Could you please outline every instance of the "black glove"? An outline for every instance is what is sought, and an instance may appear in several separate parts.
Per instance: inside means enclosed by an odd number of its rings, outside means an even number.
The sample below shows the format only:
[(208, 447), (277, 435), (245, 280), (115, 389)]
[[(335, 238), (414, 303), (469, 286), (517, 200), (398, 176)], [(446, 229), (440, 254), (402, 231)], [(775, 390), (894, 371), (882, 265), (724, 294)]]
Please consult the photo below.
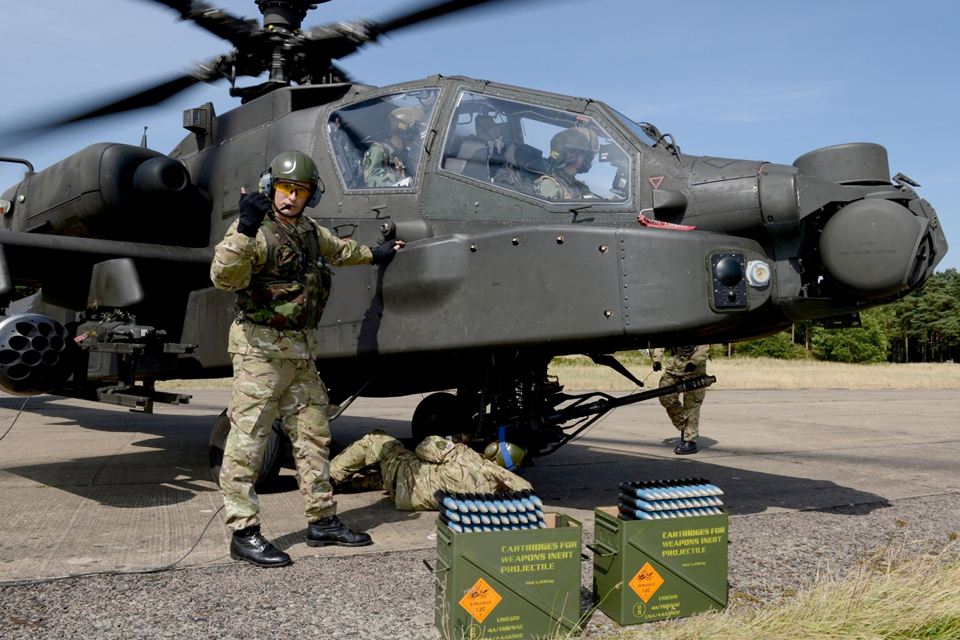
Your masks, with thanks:
[(397, 240), (391, 240), (378, 246), (371, 248), (372, 258), (371, 264), (389, 264), (392, 260), (397, 252), (395, 248), (397, 244)]
[(656, 372), (661, 370), (662, 366), (661, 362), (657, 361), (653, 362), (653, 371)]
[(264, 194), (260, 192), (242, 194), (239, 203), (240, 213), (240, 217), (237, 229), (238, 232), (252, 238), (256, 236), (266, 214), (271, 210), (272, 206), (268, 197)]
[(687, 373), (691, 373), (695, 371), (696, 369), (696, 364), (692, 362), (688, 362), (685, 366), (684, 368), (684, 372)]

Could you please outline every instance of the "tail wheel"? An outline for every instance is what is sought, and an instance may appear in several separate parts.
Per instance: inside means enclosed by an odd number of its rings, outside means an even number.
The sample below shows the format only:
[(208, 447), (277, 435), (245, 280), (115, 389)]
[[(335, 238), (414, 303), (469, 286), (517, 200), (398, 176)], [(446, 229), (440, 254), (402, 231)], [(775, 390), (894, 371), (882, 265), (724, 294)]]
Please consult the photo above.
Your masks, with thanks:
[[(283, 436), (281, 423), (278, 418), (274, 423), (263, 456), (262, 463), (255, 484), (255, 490), (260, 491), (268, 486), (278, 475), (281, 467), (282, 457), (281, 441)], [(209, 444), (209, 461), (212, 478), (218, 486), (223, 458), (224, 449), (230, 429), (230, 423), (225, 409), (217, 419), (212, 428)]]
[(442, 392), (430, 395), (420, 402), (415, 411), (411, 423), (411, 430), (413, 439), (418, 442), (430, 435), (446, 436), (458, 433), (471, 431), (469, 417), (463, 408), (459, 399), (451, 393)]

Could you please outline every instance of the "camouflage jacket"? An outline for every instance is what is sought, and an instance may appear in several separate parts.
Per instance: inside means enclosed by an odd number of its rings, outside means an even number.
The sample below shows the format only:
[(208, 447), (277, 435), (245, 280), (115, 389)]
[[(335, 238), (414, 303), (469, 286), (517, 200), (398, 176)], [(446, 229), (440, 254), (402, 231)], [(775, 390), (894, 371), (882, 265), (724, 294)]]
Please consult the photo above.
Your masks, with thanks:
[(530, 483), (513, 473), (484, 458), (465, 444), (458, 444), (437, 436), (429, 436), (417, 446), (415, 454), (404, 450), (401, 454), (382, 464), (384, 487), (395, 502), (397, 510), (428, 510), (437, 508), (434, 496), (435, 491), (471, 493), (488, 493), (532, 489)]
[[(710, 344), (695, 346), (677, 346), (670, 349), (670, 354), (664, 358), (666, 350), (661, 348), (653, 349), (653, 363), (661, 362), (665, 373), (679, 377), (691, 377), (706, 374), (706, 363), (710, 353)], [(696, 369), (692, 372), (685, 372), (686, 365), (692, 362)]]
[(405, 150), (397, 150), (391, 145), (385, 142), (374, 142), (364, 154), (363, 163), (364, 184), (368, 187), (393, 187), (412, 174), (406, 165), (407, 156)]
[(586, 184), (578, 180), (570, 178), (561, 172), (554, 174), (546, 174), (537, 179), (534, 184), (537, 193), (545, 198), (553, 200), (565, 200), (591, 198), (595, 197)]
[(265, 220), (254, 239), (236, 231), (237, 223), (233, 224), (216, 248), (210, 272), (211, 279), (217, 288), (238, 293), (239, 315), (230, 330), (228, 352), (271, 358), (307, 359), (316, 357), (318, 351), (314, 333), (329, 295), (330, 281), (327, 262), (334, 265), (370, 264), (372, 257), (370, 249), (351, 240), (341, 240), (304, 214), (294, 225), (270, 216)]

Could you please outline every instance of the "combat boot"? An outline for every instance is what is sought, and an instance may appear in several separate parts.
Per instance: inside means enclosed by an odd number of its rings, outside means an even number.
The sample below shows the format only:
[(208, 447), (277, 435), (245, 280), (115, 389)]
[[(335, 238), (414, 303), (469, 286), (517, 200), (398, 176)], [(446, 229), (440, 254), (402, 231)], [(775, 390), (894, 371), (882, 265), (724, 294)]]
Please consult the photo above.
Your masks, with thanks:
[(287, 566), (292, 562), (291, 557), (284, 552), (277, 549), (261, 535), (259, 525), (234, 532), (231, 540), (230, 551), (231, 558), (248, 562), (256, 566), (266, 568)]
[(677, 447), (674, 449), (674, 453), (678, 455), (683, 455), (694, 454), (698, 452), (697, 442), (685, 440), (682, 437), (681, 440)]
[(324, 546), (332, 544), (350, 547), (357, 547), (372, 544), (372, 539), (368, 534), (353, 531), (339, 521), (336, 515), (325, 518), (309, 523), (307, 530), (307, 546)]

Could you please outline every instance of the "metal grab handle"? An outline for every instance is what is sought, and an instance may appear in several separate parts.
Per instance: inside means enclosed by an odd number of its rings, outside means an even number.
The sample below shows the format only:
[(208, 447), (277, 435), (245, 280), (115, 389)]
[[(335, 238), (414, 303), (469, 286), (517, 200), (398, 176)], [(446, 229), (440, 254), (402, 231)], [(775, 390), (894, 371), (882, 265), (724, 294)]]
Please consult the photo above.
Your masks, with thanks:
[(439, 558), (437, 558), (437, 568), (435, 569), (430, 565), (426, 559), (422, 561), (425, 566), (432, 574), (436, 574), (439, 572), (445, 571), (449, 569), (449, 565), (443, 566)]
[[(596, 546), (585, 545), (587, 549), (591, 550), (596, 556), (603, 557), (609, 557), (617, 555), (617, 550), (607, 546), (602, 542), (596, 542)], [(606, 550), (609, 552), (602, 552), (597, 548), (601, 548)]]

